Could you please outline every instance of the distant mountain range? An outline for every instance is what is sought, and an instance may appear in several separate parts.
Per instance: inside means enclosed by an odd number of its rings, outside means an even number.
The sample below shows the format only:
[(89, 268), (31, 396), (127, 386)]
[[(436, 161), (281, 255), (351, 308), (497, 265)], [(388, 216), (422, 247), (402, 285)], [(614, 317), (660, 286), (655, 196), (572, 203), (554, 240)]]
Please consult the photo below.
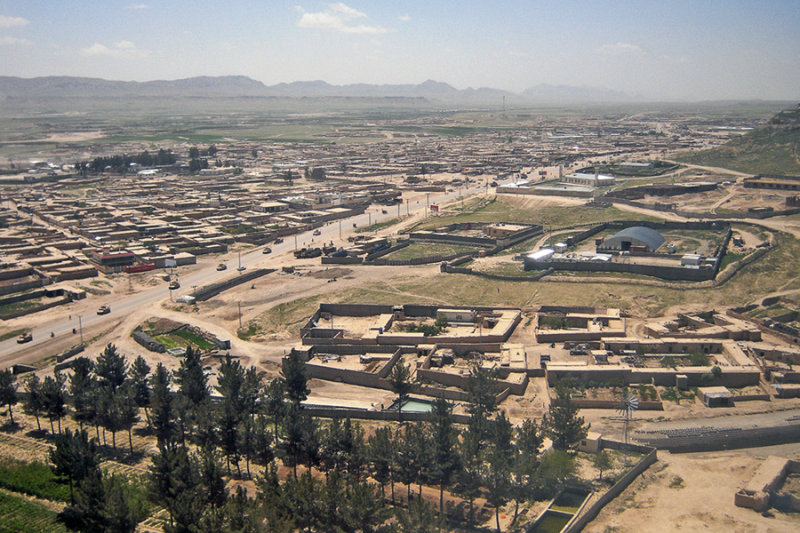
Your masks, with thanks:
[(494, 102), (500, 105), (504, 96), (509, 102), (534, 101), (559, 103), (602, 102), (617, 102), (635, 100), (631, 95), (602, 88), (541, 85), (527, 89), (521, 93), (517, 93), (490, 88), (470, 88), (459, 90), (446, 83), (429, 80), (419, 84), (403, 84), (385, 85), (363, 84), (333, 85), (323, 81), (308, 81), (285, 83), (269, 86), (244, 76), (196, 77), (178, 80), (139, 82), (112, 81), (104, 79), (62, 76), (27, 78), (0, 76), (0, 96), (34, 98), (69, 97), (153, 97), (162, 96), (219, 97), (299, 97), (317, 98), (330, 97), (372, 98), (394, 97), (401, 98), (422, 98), (441, 101)]

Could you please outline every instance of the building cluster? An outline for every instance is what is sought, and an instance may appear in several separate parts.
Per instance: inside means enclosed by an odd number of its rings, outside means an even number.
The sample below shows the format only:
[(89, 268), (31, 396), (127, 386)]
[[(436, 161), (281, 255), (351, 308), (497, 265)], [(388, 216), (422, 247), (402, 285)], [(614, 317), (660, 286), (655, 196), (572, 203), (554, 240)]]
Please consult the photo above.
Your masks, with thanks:
[[(643, 274), (669, 280), (705, 281), (715, 279), (733, 234), (728, 224), (719, 222), (668, 222), (656, 223), (641, 221), (617, 221), (597, 225), (569, 237), (564, 242), (541, 248), (523, 256), (524, 270), (533, 270), (613, 272), (631, 274)], [(680, 251), (674, 242), (666, 243), (663, 231), (701, 231), (708, 232), (709, 237), (702, 251), (698, 249)], [(581, 245), (593, 238), (594, 244)]]
[[(630, 387), (640, 395), (642, 409), (663, 409), (661, 394), (668, 390), (685, 391), (695, 388), (700, 401), (711, 407), (732, 405), (749, 400), (787, 397), (783, 388), (787, 382), (800, 382), (797, 373), (782, 372), (776, 379), (764, 363), (761, 328), (751, 321), (714, 311), (692, 314), (680, 314), (671, 319), (634, 328), (619, 309), (583, 307), (541, 306), (532, 317), (533, 331), (520, 327), (524, 315), (519, 309), (471, 307), (451, 308), (423, 305), (322, 304), (301, 330), (301, 345), (293, 348), (305, 357), (310, 377), (385, 390), (391, 389), (390, 378), (396, 364), (405, 364), (410, 370), (410, 378), (418, 395), (462, 401), (467, 398), (468, 379), (475, 364), (495, 372), (499, 379), (498, 400), (511, 395), (524, 395), (530, 379), (543, 377), (550, 388), (562, 384), (573, 389), (576, 402), (582, 407), (617, 408), (619, 398), (593, 394), (590, 398), (579, 391)], [(390, 406), (375, 404), (362, 410), (386, 410)]]

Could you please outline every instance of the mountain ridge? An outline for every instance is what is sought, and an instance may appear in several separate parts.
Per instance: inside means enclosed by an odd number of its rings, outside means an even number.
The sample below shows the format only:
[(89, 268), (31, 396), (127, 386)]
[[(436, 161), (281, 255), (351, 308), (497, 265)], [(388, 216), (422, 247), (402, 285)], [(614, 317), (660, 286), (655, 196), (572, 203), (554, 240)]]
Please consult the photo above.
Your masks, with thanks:
[(143, 96), (292, 97), (400, 97), (476, 101), (495, 101), (499, 103), (505, 97), (516, 100), (527, 100), (592, 102), (633, 100), (624, 93), (601, 88), (542, 85), (529, 88), (520, 93), (487, 87), (457, 89), (447, 83), (430, 79), (418, 84), (374, 84), (360, 83), (336, 85), (320, 80), (284, 82), (269, 86), (245, 76), (202, 76), (172, 80), (156, 80), (143, 82), (111, 80), (99, 78), (64, 76), (51, 76), (28, 78), (9, 76), (0, 76), (0, 95), (7, 97), (130, 97)]

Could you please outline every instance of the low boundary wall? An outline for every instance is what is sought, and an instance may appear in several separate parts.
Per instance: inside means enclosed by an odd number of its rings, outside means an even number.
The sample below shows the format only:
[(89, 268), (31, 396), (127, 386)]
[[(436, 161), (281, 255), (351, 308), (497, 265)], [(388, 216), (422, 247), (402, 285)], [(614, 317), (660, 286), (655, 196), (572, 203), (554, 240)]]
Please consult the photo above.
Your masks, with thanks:
[(561, 533), (577, 533), (581, 531), (594, 519), (605, 506), (622, 493), (633, 481), (658, 460), (657, 449), (602, 439), (602, 448), (639, 451), (647, 454), (639, 462), (593, 503), (587, 507), (563, 529)]
[(666, 449), (673, 453), (703, 452), (754, 447), (800, 442), (800, 420), (796, 424), (763, 428), (732, 428), (694, 436), (685, 436), (646, 438), (637, 439), (659, 449)]
[(226, 290), (236, 286), (253, 280), (273, 272), (277, 269), (264, 268), (266, 269), (258, 269), (248, 272), (243, 273), (237, 276), (221, 282), (216, 283), (199, 288), (193, 295), (198, 302), (207, 300), (217, 295)]

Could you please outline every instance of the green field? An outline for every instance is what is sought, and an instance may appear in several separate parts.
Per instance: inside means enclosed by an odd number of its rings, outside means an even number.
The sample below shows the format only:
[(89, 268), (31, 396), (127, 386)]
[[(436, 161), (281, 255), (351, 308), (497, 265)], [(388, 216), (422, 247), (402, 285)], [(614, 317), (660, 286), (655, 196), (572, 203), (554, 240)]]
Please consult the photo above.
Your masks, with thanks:
[(432, 229), (454, 223), (475, 222), (508, 222), (546, 225), (548, 229), (552, 229), (579, 224), (587, 224), (618, 220), (645, 220), (658, 221), (662, 219), (621, 210), (615, 207), (604, 208), (585, 206), (580, 207), (544, 206), (535, 210), (515, 206), (513, 199), (501, 196), (490, 200), (482, 199), (474, 200), (466, 205), (464, 211), (456, 210), (452, 215), (449, 211), (443, 215), (432, 219), (419, 225), (416, 229)]
[(42, 463), (36, 462), (27, 463), (10, 459), (1, 459), (0, 464), (0, 487), (17, 492), (45, 499), (59, 501), (69, 501), (69, 486), (65, 483), (61, 483), (48, 466)]
[(432, 243), (424, 242), (412, 242), (406, 247), (402, 248), (383, 257), (384, 259), (395, 260), (404, 260), (435, 256), (447, 256), (476, 251), (481, 249), (476, 247), (461, 245)]
[(154, 336), (155, 340), (162, 343), (166, 349), (170, 349), (178, 347), (186, 348), (190, 345), (205, 350), (215, 349), (215, 345), (202, 337), (186, 329), (179, 329), (169, 333), (160, 335)]
[(36, 298), (7, 304), (4, 305), (0, 305), (0, 315), (10, 314), (19, 311), (26, 310), (35, 308), (42, 304), (42, 298)]
[(0, 491), (0, 533), (68, 533), (68, 529), (57, 521), (57, 513), (38, 504), (17, 496)]

